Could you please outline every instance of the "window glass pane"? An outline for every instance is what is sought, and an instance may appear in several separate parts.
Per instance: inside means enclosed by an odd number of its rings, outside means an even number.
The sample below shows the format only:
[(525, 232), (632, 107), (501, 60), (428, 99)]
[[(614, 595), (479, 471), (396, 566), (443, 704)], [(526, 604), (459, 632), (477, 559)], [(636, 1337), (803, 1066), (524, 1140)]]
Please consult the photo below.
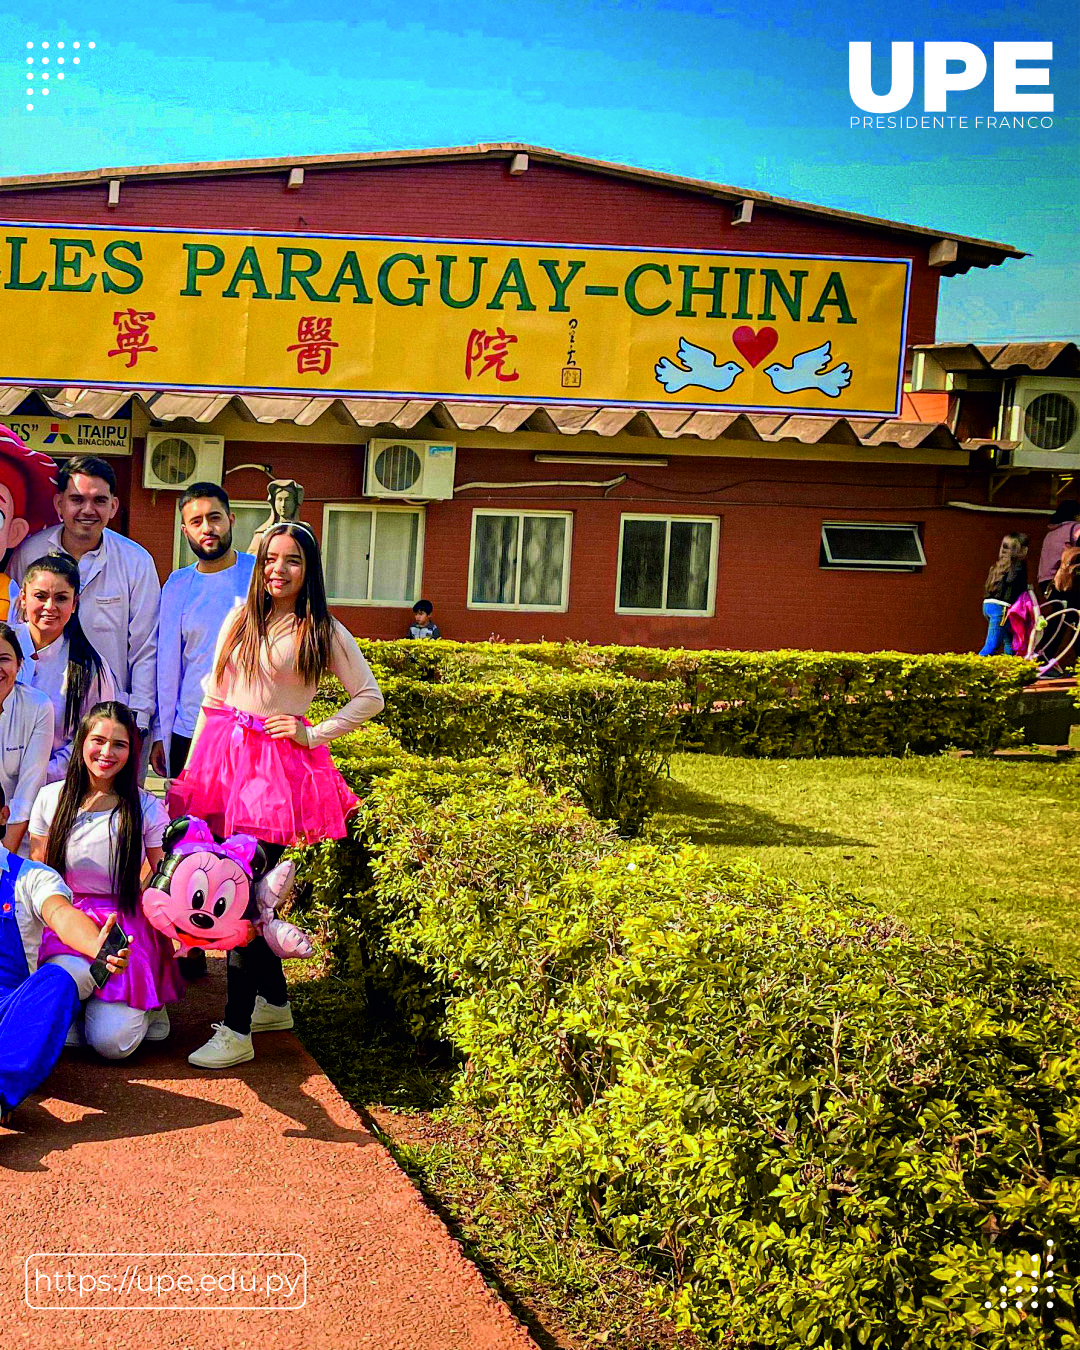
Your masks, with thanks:
[(475, 520), (475, 532), (472, 603), (511, 604), (515, 602), (514, 589), (517, 561), (518, 517), (512, 516), (476, 515)]
[(233, 543), (238, 552), (248, 552), (253, 532), (271, 515), (268, 505), (245, 505), (232, 503), (232, 512), (235, 516), (236, 522), (233, 533)]
[(558, 606), (562, 601), (562, 592), (565, 536), (567, 522), (563, 517), (524, 517), (522, 535), (522, 563), (520, 587), (520, 603), (524, 605), (543, 605)]
[(620, 607), (658, 609), (663, 606), (663, 578), (665, 543), (667, 522), (663, 520), (628, 520), (624, 520), (619, 600)]
[(419, 525), (419, 513), (380, 511), (375, 514), (375, 553), (372, 586), (374, 600), (385, 602), (411, 602), (420, 598), (417, 589), (417, 564)]
[(711, 525), (706, 522), (672, 521), (671, 526), (668, 571), (667, 609), (701, 611), (708, 609), (709, 599), (709, 574), (711, 555)]
[(368, 600), (368, 568), (373, 514), (369, 511), (352, 511), (332, 510), (327, 512), (325, 534), (322, 551), (327, 595), (333, 598), (352, 600)]
[(911, 526), (878, 528), (856, 525), (829, 524), (822, 527), (833, 565), (923, 566), (925, 562), (915, 528)]

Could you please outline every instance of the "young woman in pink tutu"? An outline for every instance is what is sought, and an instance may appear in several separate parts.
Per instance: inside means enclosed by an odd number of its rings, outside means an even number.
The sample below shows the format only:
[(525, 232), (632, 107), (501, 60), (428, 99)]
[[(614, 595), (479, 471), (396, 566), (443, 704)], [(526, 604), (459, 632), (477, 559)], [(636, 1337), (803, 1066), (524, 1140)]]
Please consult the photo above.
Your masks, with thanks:
[[(144, 867), (155, 868), (162, 855), (162, 838), (169, 821), (162, 803), (138, 786), (140, 740), (133, 713), (122, 703), (108, 701), (95, 704), (78, 725), (65, 778), (40, 789), (30, 815), (31, 857), (57, 870), (73, 892), (73, 903), (100, 926), (113, 914), (131, 941), (130, 959), (124, 972), (112, 976), (84, 1004), (81, 1032), (84, 1041), (108, 1059), (125, 1059), (144, 1040), (163, 1040), (171, 1030), (164, 1005), (180, 998), (185, 984), (177, 969), (171, 944), (146, 921), (140, 904)], [(40, 945), (38, 965), (53, 961), (72, 971), (73, 960), (84, 971), (90, 964), (83, 954), (65, 945), (54, 932), (47, 930)], [(80, 1044), (78, 1017), (71, 1040)]]
[[(381, 711), (384, 699), (350, 632), (329, 614), (318, 546), (310, 528), (293, 521), (274, 525), (261, 539), (246, 602), (223, 625), (184, 771), (173, 783), (167, 799), (171, 816), (200, 816), (218, 836), (246, 833), (262, 842), (271, 867), (287, 848), (346, 836), (346, 818), (358, 802), (333, 764), (327, 745)], [(253, 1059), (252, 1030), (288, 1029), (293, 1023), (282, 965), (261, 937), (228, 954), (226, 1010), (211, 1040), (188, 1058), (197, 1067), (225, 1067)], [(305, 715), (324, 673), (337, 675), (351, 700), (326, 721), (312, 727)]]

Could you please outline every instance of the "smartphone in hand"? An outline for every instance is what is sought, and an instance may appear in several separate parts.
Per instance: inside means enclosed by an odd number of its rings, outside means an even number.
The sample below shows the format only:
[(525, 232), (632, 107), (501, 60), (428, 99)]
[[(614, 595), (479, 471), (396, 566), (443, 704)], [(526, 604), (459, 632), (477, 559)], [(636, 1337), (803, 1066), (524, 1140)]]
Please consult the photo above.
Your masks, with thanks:
[(107, 935), (96, 957), (90, 966), (90, 974), (97, 988), (102, 988), (111, 973), (106, 963), (106, 956), (117, 955), (122, 950), (130, 945), (130, 939), (124, 932), (117, 920)]

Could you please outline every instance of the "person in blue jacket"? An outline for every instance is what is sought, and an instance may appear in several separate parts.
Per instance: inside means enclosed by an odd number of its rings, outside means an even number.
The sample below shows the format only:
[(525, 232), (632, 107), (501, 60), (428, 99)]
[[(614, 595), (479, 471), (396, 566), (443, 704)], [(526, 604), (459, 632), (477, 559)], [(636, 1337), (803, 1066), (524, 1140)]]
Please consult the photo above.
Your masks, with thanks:
[[(38, 949), (46, 927), (53, 930), (65, 943), (93, 961), (114, 924), (113, 916), (102, 928), (72, 904), (70, 890), (53, 869), (11, 853), (0, 844), (0, 1126), (8, 1127), (12, 1110), (45, 1080), (57, 1062), (82, 998), (89, 997), (95, 987), (85, 961), (77, 957), (37, 967)], [(105, 959), (110, 973), (119, 973), (127, 966), (128, 952), (127, 948)], [(7, 819), (8, 809), (0, 787), (0, 833)]]

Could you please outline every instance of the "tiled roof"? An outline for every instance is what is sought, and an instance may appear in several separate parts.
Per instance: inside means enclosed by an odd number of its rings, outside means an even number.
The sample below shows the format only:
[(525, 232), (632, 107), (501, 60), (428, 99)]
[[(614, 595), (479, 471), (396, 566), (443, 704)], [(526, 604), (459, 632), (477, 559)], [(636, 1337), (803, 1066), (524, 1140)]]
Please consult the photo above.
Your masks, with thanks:
[[(57, 417), (85, 415), (106, 420), (115, 416), (130, 399), (139, 398), (153, 422), (190, 421), (209, 424), (230, 405), (243, 420), (262, 423), (288, 422), (308, 426), (330, 409), (339, 420), (367, 432), (380, 427), (409, 434), (425, 419), (444, 433), (480, 431), (554, 433), (570, 438), (589, 433), (607, 438), (619, 435), (669, 440), (692, 437), (704, 441), (729, 440), (768, 443), (826, 444), (958, 451), (977, 447), (974, 442), (959, 442), (946, 424), (879, 418), (752, 413), (703, 410), (694, 411), (527, 404), (492, 404), (368, 399), (286, 397), (65, 388), (52, 393), (21, 387), (0, 389), (0, 417), (14, 412), (33, 391)], [(980, 440), (978, 447), (999, 444)]]
[(735, 205), (746, 199), (767, 207), (851, 222), (896, 233), (921, 236), (930, 241), (948, 240), (958, 246), (939, 264), (943, 275), (952, 275), (976, 267), (998, 266), (1007, 259), (1029, 256), (1011, 245), (780, 197), (750, 189), (599, 160), (523, 143), (480, 143), (470, 146), (321, 155), (104, 168), (33, 176), (0, 177), (0, 194), (5, 190), (49, 189), (140, 178), (168, 179), (260, 173), (287, 172), (293, 169), (327, 169), (493, 159), (509, 160), (519, 157), (709, 196)]
[(1068, 341), (1038, 341), (989, 344), (940, 343), (916, 345), (912, 350), (926, 353), (944, 370), (1010, 374), (1026, 373), (1051, 374), (1074, 377), (1080, 375), (1080, 350), (1076, 343)]

